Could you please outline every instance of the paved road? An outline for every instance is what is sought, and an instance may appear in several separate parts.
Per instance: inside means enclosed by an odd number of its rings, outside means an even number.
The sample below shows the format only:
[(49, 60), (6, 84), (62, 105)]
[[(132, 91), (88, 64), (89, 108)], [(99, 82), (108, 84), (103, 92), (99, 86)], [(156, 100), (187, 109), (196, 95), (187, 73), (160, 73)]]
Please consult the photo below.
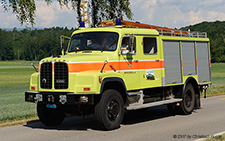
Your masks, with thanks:
[(185, 116), (181, 115), (171, 116), (168, 112), (165, 106), (161, 106), (149, 109), (145, 114), (129, 113), (125, 113), (125, 117), (121, 126), (121, 128), (113, 131), (103, 131), (99, 130), (98, 126), (95, 120), (93, 115), (88, 117), (84, 119), (80, 117), (69, 118), (64, 121), (62, 125), (55, 127), (50, 128), (45, 126), (39, 122), (31, 122), (24, 125), (20, 125), (8, 127), (0, 128), (0, 140), (5, 141), (53, 141), (68, 141), (72, 140), (77, 141), (81, 140), (84, 141), (150, 141), (167, 141), (194, 140), (198, 139), (202, 137), (207, 137), (212, 135), (218, 133), (225, 131), (225, 95), (202, 99), (202, 109), (195, 110), (192, 115)]

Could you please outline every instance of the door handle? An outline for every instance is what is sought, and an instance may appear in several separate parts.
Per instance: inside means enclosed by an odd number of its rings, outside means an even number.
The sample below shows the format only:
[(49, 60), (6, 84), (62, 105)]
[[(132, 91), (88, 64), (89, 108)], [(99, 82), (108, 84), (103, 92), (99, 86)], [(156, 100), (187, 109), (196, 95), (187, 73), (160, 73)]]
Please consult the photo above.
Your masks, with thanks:
[(134, 60), (134, 62), (138, 62), (138, 60)]

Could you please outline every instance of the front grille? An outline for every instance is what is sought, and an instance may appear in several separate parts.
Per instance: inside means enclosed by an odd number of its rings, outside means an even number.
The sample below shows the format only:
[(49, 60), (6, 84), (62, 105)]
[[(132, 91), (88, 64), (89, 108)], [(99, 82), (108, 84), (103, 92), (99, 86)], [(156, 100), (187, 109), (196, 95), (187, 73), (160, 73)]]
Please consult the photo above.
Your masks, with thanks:
[(66, 63), (60, 62), (56, 62), (54, 65), (54, 79), (55, 89), (67, 89), (68, 87), (68, 65)]
[(43, 63), (41, 66), (40, 77), (41, 81), (40, 79), (41, 88), (50, 89), (52, 88), (52, 63), (48, 62), (47, 63)]

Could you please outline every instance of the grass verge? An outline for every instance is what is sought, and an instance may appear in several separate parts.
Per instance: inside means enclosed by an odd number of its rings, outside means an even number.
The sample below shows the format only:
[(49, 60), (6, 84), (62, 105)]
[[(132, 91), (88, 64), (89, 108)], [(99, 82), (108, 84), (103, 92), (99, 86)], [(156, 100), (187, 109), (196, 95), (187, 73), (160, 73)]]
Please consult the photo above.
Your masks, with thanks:
[(208, 139), (204, 140), (207, 141), (225, 141), (225, 134), (224, 134), (222, 135), (221, 135)]
[(225, 63), (216, 63), (212, 64), (211, 70), (213, 72), (211, 73), (212, 79), (212, 84), (210, 88), (209, 88), (207, 92), (207, 96), (214, 96), (220, 94), (225, 94), (225, 70), (224, 72), (225, 68)]

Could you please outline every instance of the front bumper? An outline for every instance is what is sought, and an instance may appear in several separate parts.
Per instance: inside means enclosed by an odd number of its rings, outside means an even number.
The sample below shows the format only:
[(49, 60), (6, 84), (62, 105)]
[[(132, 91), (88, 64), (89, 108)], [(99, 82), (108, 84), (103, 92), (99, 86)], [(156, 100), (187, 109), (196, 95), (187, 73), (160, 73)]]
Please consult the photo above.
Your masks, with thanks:
[(63, 93), (45, 92), (36, 92), (29, 91), (25, 92), (25, 101), (30, 102), (39, 103), (48, 104), (65, 105), (94, 105), (94, 94), (83, 94), (67, 93)]

